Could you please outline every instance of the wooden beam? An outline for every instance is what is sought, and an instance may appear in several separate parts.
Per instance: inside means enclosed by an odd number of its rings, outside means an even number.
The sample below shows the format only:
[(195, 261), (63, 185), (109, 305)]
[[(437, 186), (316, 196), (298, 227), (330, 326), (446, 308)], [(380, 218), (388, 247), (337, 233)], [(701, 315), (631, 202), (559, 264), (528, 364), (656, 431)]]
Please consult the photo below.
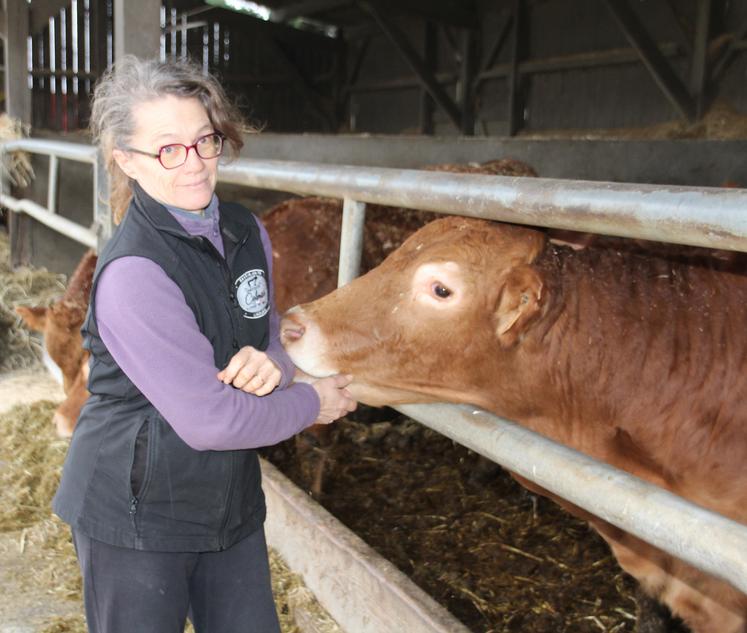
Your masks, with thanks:
[(435, 101), (446, 113), (457, 128), (461, 130), (461, 112), (456, 104), (446, 92), (429, 70), (426, 65), (401, 31), (371, 3), (364, 0), (360, 0), (359, 5), (371, 15), (385, 34), (399, 50), (425, 88)]
[(643, 63), (649, 71), (659, 87), (677, 110), (688, 120), (693, 120), (696, 113), (696, 106), (684, 83), (676, 74), (647, 32), (639, 19), (629, 6), (626, 0), (604, 0), (617, 21), (631, 45), (637, 50)]
[(712, 5), (712, 0), (697, 0), (696, 27), (690, 67), (690, 93), (695, 100), (696, 114), (697, 119), (702, 116), (705, 102), (705, 93), (708, 76), (708, 67), (707, 62), (710, 27), (710, 20)]
[[(566, 55), (554, 57), (521, 61), (518, 65), (519, 76), (543, 73), (560, 72), (570, 70), (596, 68), (639, 63), (640, 57), (634, 49), (628, 48)], [(347, 89), (352, 92), (368, 92), (386, 90), (408, 89), (421, 85), (418, 79), (409, 76), (380, 81), (375, 81), (355, 84)], [(480, 73), (475, 82), (491, 79), (503, 79), (511, 75), (511, 63), (503, 63)], [(664, 42), (659, 45), (664, 55), (668, 57), (677, 57), (681, 55), (678, 44), (671, 42)], [(439, 84), (450, 84), (458, 81), (454, 72), (441, 72), (434, 75)]]

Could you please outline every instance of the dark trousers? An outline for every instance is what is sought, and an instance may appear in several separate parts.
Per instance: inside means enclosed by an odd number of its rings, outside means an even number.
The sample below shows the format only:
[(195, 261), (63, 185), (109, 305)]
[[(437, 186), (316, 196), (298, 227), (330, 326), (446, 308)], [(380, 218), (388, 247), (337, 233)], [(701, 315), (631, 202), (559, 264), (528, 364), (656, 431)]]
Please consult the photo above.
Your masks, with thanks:
[(228, 549), (220, 552), (194, 553), (150, 552), (112, 546), (92, 539), (74, 529), (73, 537), (82, 573), (86, 618), (90, 633), (182, 633), (188, 613), (197, 633), (281, 633), (272, 595), (267, 551), (263, 528), (254, 533)]

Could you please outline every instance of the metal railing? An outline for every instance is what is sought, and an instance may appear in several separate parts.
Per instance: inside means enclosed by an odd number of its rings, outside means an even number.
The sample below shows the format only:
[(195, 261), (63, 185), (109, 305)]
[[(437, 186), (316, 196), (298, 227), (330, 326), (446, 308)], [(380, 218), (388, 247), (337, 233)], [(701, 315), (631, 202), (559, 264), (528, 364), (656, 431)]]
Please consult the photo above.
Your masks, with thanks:
[[(254, 187), (344, 199), (339, 281), (343, 285), (358, 274), (366, 203), (377, 203), (542, 226), (726, 249), (747, 251), (747, 190), (681, 187), (442, 173), (412, 170), (241, 159), (221, 167), (220, 181)], [(625, 472), (598, 461), (494, 415), (469, 407), (437, 404), (400, 406), (400, 411), (614, 525), (731, 584), (747, 594), (747, 526), (718, 515)], [(102, 234), (108, 236), (107, 224), (101, 222)], [(17, 146), (28, 151), (27, 140)]]
[[(105, 243), (111, 232), (111, 223), (108, 202), (108, 183), (106, 173), (96, 148), (89, 145), (38, 139), (25, 139), (0, 143), (0, 165), (5, 163), (5, 153), (20, 151), (49, 156), (49, 164), (47, 188), (47, 203), (45, 207), (29, 199), (18, 199), (11, 196), (4, 181), (0, 195), (0, 205), (16, 213), (24, 213), (57, 232), (90, 248), (97, 249)], [(90, 226), (84, 226), (56, 213), (59, 177), (59, 159), (71, 160), (91, 164), (93, 168), (93, 216)]]
[[(344, 199), (338, 283), (344, 285), (359, 273), (366, 202), (534, 225), (747, 252), (747, 190), (683, 187), (475, 175), (409, 170), (242, 159), (222, 168), (221, 179), (236, 184)], [(619, 469), (600, 462), (509, 421), (477, 409), (454, 405), (399, 405), (401, 412), (616, 526), (721, 579), (747, 593), (747, 526), (714, 513)]]

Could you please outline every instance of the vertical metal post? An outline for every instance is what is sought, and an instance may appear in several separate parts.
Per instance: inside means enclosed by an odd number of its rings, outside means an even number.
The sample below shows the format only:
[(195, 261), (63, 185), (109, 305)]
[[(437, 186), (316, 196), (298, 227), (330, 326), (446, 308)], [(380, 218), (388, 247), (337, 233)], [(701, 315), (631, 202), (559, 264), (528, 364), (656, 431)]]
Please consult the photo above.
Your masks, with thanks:
[(338, 271), (338, 287), (347, 284), (359, 275), (362, 253), (366, 204), (349, 198), (344, 198), (341, 232), (340, 255)]
[(48, 189), (47, 198), (47, 210), (51, 213), (56, 213), (56, 209), (58, 185), (59, 165), (59, 160), (56, 155), (52, 154), (49, 159)]
[(112, 232), (112, 226), (111, 213), (109, 201), (109, 181), (102, 154), (98, 149), (96, 162), (94, 166), (93, 208), (94, 212), (94, 225), (98, 240), (96, 252), (101, 252), (101, 250), (108, 240)]

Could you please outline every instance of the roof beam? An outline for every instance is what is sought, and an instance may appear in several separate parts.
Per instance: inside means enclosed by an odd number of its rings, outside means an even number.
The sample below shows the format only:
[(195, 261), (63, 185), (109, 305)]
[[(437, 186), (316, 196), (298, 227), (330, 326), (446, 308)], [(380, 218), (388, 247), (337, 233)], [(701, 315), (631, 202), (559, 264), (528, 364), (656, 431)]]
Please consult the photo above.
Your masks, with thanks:
[(678, 111), (688, 120), (694, 120), (696, 113), (696, 106), (683, 81), (679, 78), (647, 32), (638, 17), (632, 10), (626, 0), (604, 0), (617, 21), (631, 45), (637, 50), (643, 63), (650, 72), (658, 86)]
[(411, 67), (419, 80), (434, 100), (446, 113), (457, 128), (461, 131), (462, 121), (462, 114), (459, 108), (439, 83), (420, 56), (415, 50), (401, 31), (371, 3), (364, 0), (357, 2), (361, 8), (372, 16), (381, 29), (397, 48)]

